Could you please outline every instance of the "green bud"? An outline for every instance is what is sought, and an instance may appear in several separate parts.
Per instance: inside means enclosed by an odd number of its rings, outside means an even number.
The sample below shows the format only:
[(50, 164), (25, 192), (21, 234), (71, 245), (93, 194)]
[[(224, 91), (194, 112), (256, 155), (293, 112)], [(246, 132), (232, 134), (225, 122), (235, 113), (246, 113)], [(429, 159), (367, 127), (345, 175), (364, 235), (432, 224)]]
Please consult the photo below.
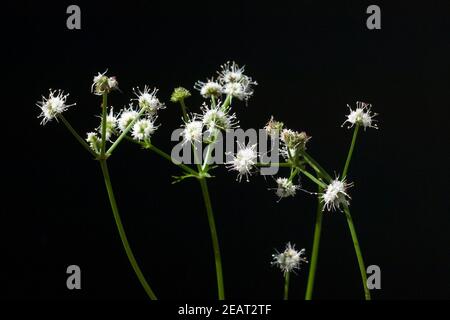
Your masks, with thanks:
[(175, 88), (171, 96), (171, 98), (170, 100), (175, 103), (179, 102), (191, 96), (191, 93), (186, 89), (182, 87), (177, 87), (179, 88)]

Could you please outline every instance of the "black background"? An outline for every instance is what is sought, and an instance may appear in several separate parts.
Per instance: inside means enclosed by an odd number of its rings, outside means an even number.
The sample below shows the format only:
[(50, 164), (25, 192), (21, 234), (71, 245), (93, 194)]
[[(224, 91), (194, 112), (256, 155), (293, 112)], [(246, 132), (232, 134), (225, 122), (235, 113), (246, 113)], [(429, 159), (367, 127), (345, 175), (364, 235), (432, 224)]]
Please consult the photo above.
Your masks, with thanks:
[[(425, 299), (450, 297), (448, 179), (448, 136), (450, 68), (449, 7), (445, 2), (399, 3), (395, 5), (380, 2), (383, 29), (371, 31), (366, 28), (366, 7), (373, 2), (355, 1), (324, 2), (310, 1), (277, 2), (273, 4), (217, 2), (202, 4), (157, 3), (152, 1), (80, 3), (82, 30), (66, 29), (67, 2), (48, 3), (23, 1), (13, 4), (3, 4), (2, 52), (4, 56), (2, 176), (2, 218), (0, 223), (1, 297), (20, 299), (147, 299), (124, 254), (115, 226), (98, 166), (61, 125), (53, 122), (41, 127), (35, 102), (51, 88), (61, 88), (71, 93), (69, 102), (78, 102), (65, 116), (83, 134), (98, 125), (100, 98), (89, 93), (92, 79), (97, 72), (109, 69), (109, 74), (117, 76), (123, 93), (113, 92), (109, 101), (119, 109), (132, 97), (132, 87), (146, 84), (160, 88), (159, 96), (167, 105), (158, 118), (162, 125), (153, 138), (154, 144), (167, 151), (171, 149), (170, 133), (181, 124), (180, 108), (168, 101), (173, 88), (181, 85), (191, 89), (195, 81), (214, 75), (220, 64), (230, 59), (247, 66), (246, 72), (259, 82), (247, 107), (242, 103), (233, 104), (243, 128), (261, 128), (272, 114), (292, 129), (305, 130), (313, 136), (308, 150), (326, 169), (339, 172), (344, 164), (352, 132), (340, 127), (348, 110), (345, 106), (360, 100), (372, 103), (381, 129), (361, 132), (348, 176), (354, 183), (352, 209), (366, 263), (381, 266), (383, 289), (373, 292), (374, 299)], [(173, 186), (171, 176), (181, 172), (167, 161), (125, 142), (109, 161), (113, 184), (129, 240), (149, 282), (161, 299), (216, 299), (214, 264), (208, 226), (198, 183), (191, 179)], [(281, 250), (288, 240), (311, 253), (315, 200), (305, 192), (277, 203), (272, 181), (254, 176), (249, 183), (236, 183), (234, 174), (219, 167), (216, 178), (209, 181), (222, 250), (226, 294), (229, 299), (280, 299), (282, 292), (282, 274), (268, 263), (275, 248)], [(347, 226), (342, 213), (325, 215), (314, 298), (327, 299), (363, 298), (358, 268)], [(82, 291), (69, 291), (66, 287), (66, 268), (73, 263), (82, 268)], [(291, 299), (303, 299), (307, 276), (306, 268), (291, 280)], [(203, 99), (195, 91), (188, 103), (193, 111), (197, 111)], [(304, 187), (310, 190), (315, 187), (305, 180)]]

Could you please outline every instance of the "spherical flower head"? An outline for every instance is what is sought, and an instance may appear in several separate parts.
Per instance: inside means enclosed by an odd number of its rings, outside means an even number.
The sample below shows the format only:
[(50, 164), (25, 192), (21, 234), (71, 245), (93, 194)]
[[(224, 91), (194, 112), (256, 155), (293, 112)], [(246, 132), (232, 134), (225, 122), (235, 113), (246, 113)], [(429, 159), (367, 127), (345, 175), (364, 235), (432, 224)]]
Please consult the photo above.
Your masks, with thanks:
[(348, 183), (344, 180), (340, 180), (338, 177), (329, 184), (327, 186), (325, 190), (321, 195), (321, 199), (324, 204), (324, 210), (326, 209), (329, 211), (335, 211), (336, 209), (341, 210), (340, 207), (342, 204), (349, 205), (349, 201), (350, 197), (347, 192), (347, 189), (352, 186), (352, 183)]
[(165, 105), (159, 101), (159, 100), (156, 96), (158, 89), (154, 88), (152, 91), (148, 86), (144, 86), (144, 87), (143, 91), (138, 88), (133, 89), (137, 98), (138, 99), (133, 99), (139, 102), (138, 103), (140, 108), (145, 108), (148, 114), (152, 116), (153, 115), (160, 109), (164, 109)]
[(245, 76), (243, 73), (245, 70), (245, 66), (241, 67), (239, 67), (235, 62), (231, 62), (229, 61), (224, 64), (221, 67), (222, 70), (219, 72), (219, 81), (222, 83), (240, 82)]
[(219, 81), (223, 86), (223, 91), (226, 95), (230, 95), (238, 99), (247, 101), (254, 93), (252, 86), (257, 85), (257, 81), (253, 81), (251, 77), (244, 75), (244, 67), (240, 67), (234, 62), (228, 62), (220, 67), (223, 69), (219, 72)]
[(118, 82), (116, 78), (117, 77), (110, 77), (106, 76), (106, 71), (103, 73), (98, 73), (98, 75), (94, 76), (93, 83), (91, 89), (92, 92), (97, 95), (103, 95), (104, 93), (108, 93), (112, 91), (113, 90), (117, 90), (118, 88)]
[(295, 245), (292, 245), (288, 242), (285, 249), (283, 253), (277, 253), (272, 255), (273, 259), (272, 264), (278, 266), (284, 274), (294, 271), (301, 268), (301, 263), (309, 263), (304, 256), (306, 251), (304, 248), (299, 251), (295, 250)]
[(215, 130), (223, 130), (225, 131), (231, 129), (236, 128), (238, 124), (235, 114), (229, 114), (229, 109), (224, 111), (220, 106), (220, 100), (217, 107), (210, 107), (204, 103), (202, 107), (203, 114), (199, 115), (203, 123), (208, 129), (211, 132)]
[(279, 137), (284, 125), (283, 122), (276, 121), (272, 115), (269, 121), (264, 128), (269, 136), (273, 139)]
[(205, 98), (216, 97), (220, 97), (223, 91), (222, 85), (212, 79), (211, 80), (207, 80), (207, 82), (197, 81), (195, 85), (194, 86), (195, 89), (199, 90), (201, 95)]
[(233, 155), (233, 159), (226, 163), (226, 165), (229, 170), (233, 170), (238, 172), (237, 180), (240, 182), (245, 175), (247, 182), (249, 181), (249, 176), (254, 168), (256, 164), (258, 155), (256, 149), (257, 144), (245, 147), (239, 145), (240, 149), (234, 157)]
[(175, 88), (171, 96), (171, 101), (175, 103), (182, 101), (191, 96), (191, 93), (186, 89), (182, 87), (177, 87), (179, 88)]
[(118, 120), (118, 126), (121, 132), (124, 132), (130, 124), (138, 118), (139, 114), (138, 112), (134, 110), (131, 104), (130, 103), (130, 107), (121, 111), (120, 116)]
[(201, 142), (202, 140), (203, 128), (203, 122), (198, 120), (194, 117), (193, 119), (186, 122), (184, 126), (184, 128), (181, 134), (183, 138), (183, 144), (190, 143)]
[(245, 79), (240, 82), (234, 82), (226, 83), (224, 87), (223, 91), (226, 95), (230, 95), (242, 101), (246, 101), (252, 96), (254, 92), (251, 86), (251, 83), (247, 82)]
[(295, 196), (296, 192), (299, 187), (298, 185), (294, 185), (289, 179), (280, 177), (276, 179), (277, 186), (276, 193), (276, 194), (280, 199), (292, 196)]
[(350, 112), (347, 116), (347, 118), (342, 125), (343, 127), (346, 122), (350, 123), (349, 124), (348, 129), (356, 125), (362, 126), (365, 131), (367, 127), (372, 128), (378, 129), (377, 125), (373, 122), (377, 121), (373, 119), (377, 114), (371, 112), (371, 104), (363, 102), (356, 102), (356, 109), (353, 111), (349, 105), (347, 105), (350, 111)]
[(142, 141), (150, 139), (151, 135), (157, 130), (157, 126), (155, 126), (155, 122), (156, 118), (144, 118), (136, 121), (132, 129), (132, 137), (138, 141)]
[(88, 142), (91, 149), (98, 153), (101, 147), (101, 140), (98, 136), (96, 132), (88, 132), (87, 135), (86, 141)]
[(47, 97), (42, 96), (42, 101), (37, 102), (37, 106), (41, 109), (41, 114), (37, 117), (42, 119), (41, 124), (44, 125), (49, 121), (61, 114), (71, 106), (76, 105), (74, 104), (67, 105), (66, 101), (69, 94), (65, 94), (62, 90), (56, 90), (52, 91), (50, 88), (49, 92), (49, 96)]

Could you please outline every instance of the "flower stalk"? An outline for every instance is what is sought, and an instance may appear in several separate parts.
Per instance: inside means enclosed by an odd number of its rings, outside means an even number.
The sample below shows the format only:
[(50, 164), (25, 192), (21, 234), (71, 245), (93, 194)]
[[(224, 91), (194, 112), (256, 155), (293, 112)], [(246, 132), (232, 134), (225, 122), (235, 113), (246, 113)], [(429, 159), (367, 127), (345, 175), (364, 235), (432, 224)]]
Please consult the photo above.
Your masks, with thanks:
[(99, 162), (101, 167), (111, 207), (115, 221), (119, 234), (123, 246), (129, 261), (138, 279), (148, 296), (152, 300), (158, 300), (154, 292), (146, 280), (135, 258), (128, 241), (121, 219), (115, 198), (112, 186), (108, 169), (107, 164), (105, 159), (101, 159)]
[(201, 188), (205, 206), (207, 213), (212, 242), (215, 262), (216, 274), (217, 278), (218, 296), (219, 300), (225, 300), (225, 295), (223, 277), (222, 264), (218, 237), (214, 217), (213, 211), (206, 179), (203, 177), (198, 179), (200, 183)]
[(284, 291), (283, 300), (288, 300), (289, 292), (290, 273), (291, 272), (286, 272), (284, 275)]
[[(314, 229), (314, 234), (313, 245), (311, 253), (311, 259), (308, 277), (307, 286), (305, 297), (305, 300), (312, 300), (313, 293), (317, 266), (321, 235), (323, 215), (323, 206), (320, 197), (317, 197), (317, 204), (316, 219)], [(321, 186), (318, 186), (318, 193), (320, 194), (323, 190)]]

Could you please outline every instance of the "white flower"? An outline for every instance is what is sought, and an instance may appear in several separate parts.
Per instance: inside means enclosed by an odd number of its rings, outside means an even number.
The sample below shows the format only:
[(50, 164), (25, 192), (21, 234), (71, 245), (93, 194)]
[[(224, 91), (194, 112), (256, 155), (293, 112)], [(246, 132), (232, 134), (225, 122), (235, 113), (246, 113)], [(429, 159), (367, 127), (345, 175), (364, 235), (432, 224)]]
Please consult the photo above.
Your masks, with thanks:
[(326, 207), (327, 211), (333, 211), (337, 209), (340, 210), (340, 205), (343, 204), (349, 205), (349, 201), (346, 199), (351, 197), (347, 193), (347, 189), (352, 186), (352, 183), (348, 183), (344, 180), (340, 180), (337, 178), (326, 187), (325, 192), (321, 194), (321, 199), (324, 204), (324, 211)]
[(129, 125), (139, 116), (139, 113), (133, 109), (132, 105), (130, 103), (130, 107), (127, 109), (123, 109), (120, 114), (120, 116), (118, 120), (118, 126), (121, 132), (124, 132)]
[(184, 128), (181, 134), (183, 138), (183, 145), (187, 143), (200, 142), (202, 141), (203, 128), (203, 124), (202, 121), (196, 120), (195, 116), (193, 119), (185, 123)]
[(353, 111), (349, 105), (347, 105), (350, 111), (350, 112), (347, 116), (347, 118), (342, 125), (343, 127), (346, 122), (350, 123), (349, 124), (348, 128), (350, 128), (357, 124), (364, 127), (364, 131), (368, 127), (378, 129), (377, 125), (372, 122), (377, 121), (373, 119), (377, 114), (371, 112), (371, 104), (363, 102), (356, 102), (356, 109)]
[(91, 91), (95, 94), (97, 95), (101, 95), (105, 93), (109, 93), (110, 91), (118, 89), (118, 82), (116, 78), (117, 77), (110, 77), (106, 76), (107, 71), (103, 72), (105, 73), (98, 73), (95, 77), (94, 75), (93, 83), (91, 87)]
[(159, 100), (156, 96), (158, 89), (154, 88), (152, 91), (148, 86), (145, 85), (143, 90), (138, 89), (140, 88), (135, 88), (133, 89), (137, 98), (138, 103), (140, 108), (146, 108), (149, 115), (153, 115), (160, 109), (164, 109), (165, 105), (159, 101)]
[(69, 94), (64, 94), (63, 90), (58, 90), (52, 91), (50, 88), (48, 98), (42, 96), (42, 101), (37, 102), (37, 106), (41, 109), (41, 113), (38, 118), (42, 117), (41, 125), (45, 125), (49, 121), (56, 117), (60, 114), (66, 110), (71, 106), (76, 105), (74, 104), (66, 105), (66, 100)]
[(101, 140), (98, 136), (96, 132), (90, 132), (88, 133), (87, 134), (87, 138), (86, 140), (89, 144), (91, 149), (98, 153), (101, 147)]
[(247, 100), (252, 96), (254, 92), (252, 88), (249, 83), (245, 81), (241, 81), (240, 83), (234, 82), (232, 82), (225, 84), (223, 92), (227, 95), (230, 95), (242, 101), (243, 100)]
[[(116, 116), (114, 114), (112, 106), (108, 115), (107, 114), (106, 123), (106, 139), (109, 140), (110, 140), (112, 135), (113, 135), (115, 130), (117, 126), (118, 120)], [(101, 136), (102, 130), (102, 123), (101, 123), (97, 130)]]
[(239, 145), (240, 149), (237, 153), (232, 160), (227, 162), (226, 165), (229, 170), (234, 170), (238, 172), (237, 180), (240, 182), (242, 178), (242, 176), (246, 176), (246, 180), (249, 181), (248, 177), (251, 173), (252, 169), (255, 167), (257, 160), (258, 154), (257, 156), (256, 148), (257, 144), (253, 144), (255, 145), (244, 147)]
[(252, 86), (257, 84), (257, 82), (252, 80), (252, 78), (243, 74), (245, 66), (240, 68), (235, 62), (228, 62), (221, 66), (222, 70), (219, 74), (219, 82), (223, 84), (223, 92), (236, 98), (247, 101), (253, 94)]
[(152, 134), (156, 131), (157, 127), (156, 125), (155, 127), (155, 122), (156, 118), (143, 118), (145, 119), (140, 119), (134, 123), (132, 130), (132, 137), (137, 140), (140, 141), (144, 140), (148, 140)]
[(223, 89), (221, 85), (217, 82), (212, 79), (211, 80), (207, 80), (207, 82), (197, 81), (195, 85), (194, 86), (195, 89), (199, 90), (201, 95), (205, 98), (208, 98), (212, 96), (215, 97), (219, 97), (222, 93)]
[(273, 259), (272, 265), (278, 266), (284, 273), (288, 273), (300, 268), (302, 263), (309, 263), (304, 256), (306, 251), (304, 248), (299, 251), (295, 250), (295, 245), (293, 246), (289, 243), (287, 243), (285, 251), (281, 253), (277, 253), (272, 255)]
[(299, 189), (299, 185), (294, 185), (289, 179), (280, 177), (276, 179), (277, 186), (276, 193), (276, 194), (280, 199), (288, 197), (293, 196), (296, 194), (297, 189)]
[(243, 78), (244, 77), (246, 77), (243, 73), (245, 69), (245, 66), (244, 66), (240, 68), (239, 67), (235, 62), (232, 62), (228, 61), (228, 62), (222, 65), (221, 68), (222, 69), (219, 73), (219, 81), (222, 83), (240, 82)]
[(204, 124), (208, 129), (211, 133), (215, 130), (223, 130), (225, 131), (236, 127), (238, 123), (236, 119), (236, 114), (229, 114), (229, 108), (227, 111), (223, 111), (223, 109), (219, 107), (220, 100), (217, 107), (210, 107), (204, 103), (202, 107), (203, 114), (199, 116)]

